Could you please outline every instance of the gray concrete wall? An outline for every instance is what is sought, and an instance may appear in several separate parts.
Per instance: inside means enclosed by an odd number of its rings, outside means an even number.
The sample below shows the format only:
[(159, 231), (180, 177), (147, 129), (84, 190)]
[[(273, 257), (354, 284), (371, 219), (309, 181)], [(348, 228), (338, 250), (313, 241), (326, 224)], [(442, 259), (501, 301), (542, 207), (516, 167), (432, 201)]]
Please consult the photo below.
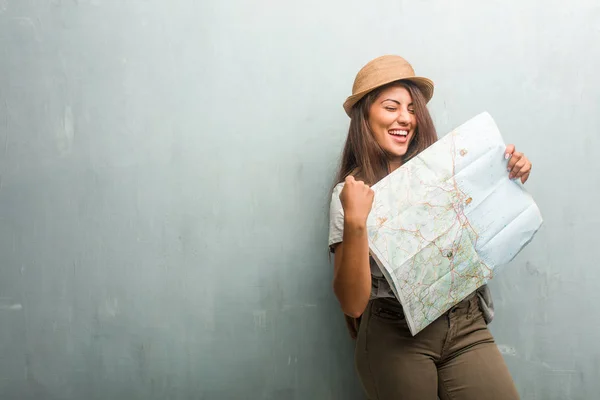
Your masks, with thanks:
[(492, 284), (498, 315), (491, 326), (524, 399), (594, 399), (600, 390), (600, 273), (596, 261), (599, 189), (600, 103), (600, 8), (597, 1), (388, 1), (222, 2), (216, 1), (0, 0), (0, 399), (362, 399), (352, 366), (352, 347), (331, 289), (332, 270), (326, 249), (328, 192), (349, 121), (341, 108), (356, 72), (367, 60), (385, 53), (401, 54), (438, 85), (430, 110), (441, 134), (485, 109), (494, 116), (506, 140), (528, 154), (535, 167), (528, 186), (544, 214), (545, 224), (535, 240)]

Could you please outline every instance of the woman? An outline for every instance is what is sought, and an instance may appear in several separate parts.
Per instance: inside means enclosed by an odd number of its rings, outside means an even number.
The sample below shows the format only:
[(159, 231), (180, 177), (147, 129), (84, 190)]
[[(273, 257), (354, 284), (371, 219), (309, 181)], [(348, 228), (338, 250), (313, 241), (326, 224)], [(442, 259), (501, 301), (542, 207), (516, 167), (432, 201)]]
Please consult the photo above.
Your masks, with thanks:
[[(433, 95), (434, 86), (430, 79), (415, 76), (412, 66), (400, 56), (384, 56), (373, 60), (363, 67), (356, 76), (352, 94), (343, 105), (351, 120), (338, 177), (331, 199), (329, 247), (334, 254), (334, 291), (356, 340), (355, 357), (357, 372), (369, 399), (390, 400), (402, 399), (435, 400), (438, 396), (443, 400), (519, 399), (518, 393), (502, 357), (487, 326), (493, 317), (493, 307), (488, 286), (480, 288), (413, 337), (404, 318), (402, 308), (379, 269), (370, 256), (366, 228), (367, 217), (371, 209), (374, 195), (371, 186), (436, 141), (437, 135), (426, 105)], [(506, 150), (510, 178), (527, 181), (531, 168), (531, 162), (510, 144)]]

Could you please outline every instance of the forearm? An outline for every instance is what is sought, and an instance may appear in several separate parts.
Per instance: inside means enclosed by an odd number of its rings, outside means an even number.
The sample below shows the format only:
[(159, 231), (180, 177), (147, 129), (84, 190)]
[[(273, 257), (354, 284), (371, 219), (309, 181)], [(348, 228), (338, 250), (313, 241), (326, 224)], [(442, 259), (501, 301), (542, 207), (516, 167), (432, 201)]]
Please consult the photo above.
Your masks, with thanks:
[(346, 220), (344, 224), (343, 243), (340, 254), (341, 258), (336, 265), (334, 276), (334, 291), (341, 305), (343, 311), (348, 315), (354, 317), (362, 315), (368, 303), (371, 290), (371, 278), (369, 262), (369, 253), (368, 238), (365, 224), (351, 222)]

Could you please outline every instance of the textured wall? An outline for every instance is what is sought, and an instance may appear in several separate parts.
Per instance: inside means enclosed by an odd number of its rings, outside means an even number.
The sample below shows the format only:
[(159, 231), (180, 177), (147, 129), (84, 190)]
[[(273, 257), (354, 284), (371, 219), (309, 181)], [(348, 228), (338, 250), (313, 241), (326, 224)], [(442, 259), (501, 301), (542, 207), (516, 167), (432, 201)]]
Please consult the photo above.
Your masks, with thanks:
[(430, 108), (441, 134), (485, 109), (493, 115), (506, 139), (528, 154), (535, 167), (528, 186), (543, 212), (545, 224), (533, 243), (491, 284), (498, 311), (492, 327), (524, 399), (593, 399), (600, 389), (600, 306), (600, 271), (594, 261), (599, 213), (600, 79), (596, 71), (600, 60), (600, 9), (596, 1), (397, 1), (272, 2), (216, 1), (0, 0), (0, 399), (363, 399), (353, 371), (352, 347), (331, 289), (332, 270), (326, 249), (328, 193), (348, 122), (341, 106), (357, 70), (370, 59), (385, 53), (401, 54), (438, 85)]

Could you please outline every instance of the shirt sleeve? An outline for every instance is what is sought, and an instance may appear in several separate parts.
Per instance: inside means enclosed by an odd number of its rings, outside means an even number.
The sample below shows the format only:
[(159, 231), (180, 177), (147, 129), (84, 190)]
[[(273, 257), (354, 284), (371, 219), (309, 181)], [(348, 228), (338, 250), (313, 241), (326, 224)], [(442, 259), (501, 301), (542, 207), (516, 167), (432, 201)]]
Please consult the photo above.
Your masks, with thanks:
[(332, 246), (338, 243), (342, 243), (344, 222), (344, 217), (343, 208), (339, 196), (343, 188), (343, 182), (335, 186), (333, 191), (330, 205), (329, 226), (329, 240), (328, 242), (330, 250), (332, 250)]

